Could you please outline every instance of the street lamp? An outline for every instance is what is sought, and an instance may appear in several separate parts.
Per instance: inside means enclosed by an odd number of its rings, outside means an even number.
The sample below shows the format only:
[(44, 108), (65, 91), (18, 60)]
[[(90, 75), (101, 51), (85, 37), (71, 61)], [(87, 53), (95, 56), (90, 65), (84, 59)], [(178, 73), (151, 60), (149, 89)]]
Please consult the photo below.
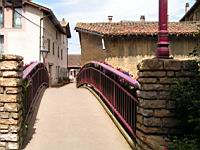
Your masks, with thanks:
[(158, 40), (158, 44), (156, 53), (156, 57), (158, 58), (162, 58), (169, 59), (169, 46), (168, 29), (168, 0), (159, 0), (159, 27)]
[(45, 60), (47, 57), (49, 51), (47, 50), (49, 49), (41, 49), (41, 51), (40, 52), (43, 58), (43, 62), (45, 65)]

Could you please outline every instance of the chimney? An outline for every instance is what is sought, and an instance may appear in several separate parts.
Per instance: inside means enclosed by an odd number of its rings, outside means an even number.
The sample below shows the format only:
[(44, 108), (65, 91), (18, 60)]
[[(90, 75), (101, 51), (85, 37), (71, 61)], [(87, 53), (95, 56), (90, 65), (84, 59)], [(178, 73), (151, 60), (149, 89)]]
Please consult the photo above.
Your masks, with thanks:
[(185, 8), (185, 13), (187, 13), (189, 9), (189, 3), (186, 3)]
[(65, 19), (64, 17), (60, 23), (62, 26), (66, 26), (67, 25), (67, 21)]
[(140, 17), (140, 22), (145, 22), (145, 17), (146, 16), (142, 15)]
[(113, 16), (108, 16), (109, 23), (110, 22), (112, 22)]

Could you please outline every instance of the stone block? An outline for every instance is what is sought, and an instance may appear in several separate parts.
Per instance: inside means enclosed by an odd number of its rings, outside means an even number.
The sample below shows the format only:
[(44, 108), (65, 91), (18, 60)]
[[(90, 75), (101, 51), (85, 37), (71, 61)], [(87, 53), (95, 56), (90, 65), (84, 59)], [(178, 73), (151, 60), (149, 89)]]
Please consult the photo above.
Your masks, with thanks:
[(23, 76), (23, 74), (20, 70), (20, 72), (14, 71), (4, 71), (2, 74), (3, 77), (7, 77), (12, 78), (17, 77), (18, 78)]
[(0, 150), (8, 150), (4, 147), (0, 147)]
[(1, 112), (0, 115), (0, 119), (9, 119), (9, 117), (10, 113), (6, 112)]
[(158, 96), (159, 92), (153, 91), (140, 91), (138, 95), (139, 98), (148, 99), (158, 99), (158, 98), (159, 94)]
[(0, 141), (8, 141), (17, 142), (19, 139), (18, 135), (16, 134), (0, 134)]
[(9, 86), (13, 87), (14, 86), (21, 86), (22, 84), (22, 79), (20, 78), (0, 78), (0, 86), (5, 86), (5, 87)]
[(1, 61), (10, 60), (8, 61), (12, 60), (17, 61), (22, 61), (23, 59), (23, 57), (21, 56), (10, 54), (3, 54), (4, 55), (1, 55), (0, 59)]
[(6, 87), (6, 91), (5, 89), (7, 95), (8, 94), (17, 94), (21, 92), (22, 92), (22, 88), (20, 87)]
[(138, 65), (138, 70), (142, 71), (155, 70), (163, 70), (163, 64), (164, 64), (162, 60), (160, 59), (146, 59), (144, 60), (140, 63)]
[(137, 122), (141, 124), (143, 124), (143, 116), (138, 114), (137, 117)]
[(170, 85), (156, 84), (142, 84), (141, 86), (141, 90), (149, 91), (150, 90), (154, 91), (165, 90), (169, 90), (170, 89)]
[(154, 113), (152, 109), (146, 109), (140, 108), (137, 113), (141, 114), (143, 116), (148, 117), (152, 117)]
[(192, 72), (186, 71), (177, 71), (179, 72), (175, 72), (176, 77), (192, 77), (193, 76)]
[(167, 71), (167, 76), (170, 77), (174, 77), (175, 76), (175, 72), (173, 71)]
[(166, 108), (166, 102), (167, 104), (166, 100), (146, 100), (140, 101), (140, 99), (138, 99), (139, 101), (140, 108), (141, 107), (148, 109), (159, 109)]
[(4, 130), (0, 129), (0, 134), (6, 134), (10, 131), (7, 130)]
[(0, 142), (0, 147), (5, 147), (6, 146), (6, 142)]
[(7, 149), (14, 150), (18, 150), (19, 148), (19, 143), (13, 142), (8, 142), (7, 147)]
[(0, 94), (3, 94), (4, 92), (4, 88), (2, 87), (0, 87)]
[(166, 117), (174, 117), (175, 115), (174, 111), (172, 111), (164, 109), (157, 109), (159, 110), (154, 110), (154, 116), (157, 117), (163, 117), (161, 118)]
[(143, 125), (139, 126), (138, 129), (139, 129), (145, 134), (164, 134), (162, 135), (167, 134), (168, 134), (168, 128), (158, 127), (148, 127), (150, 126), (147, 127)]
[(9, 127), (9, 125), (0, 124), (0, 129), (8, 129)]
[(5, 111), (10, 112), (18, 112), (20, 108), (19, 104), (15, 103), (5, 103), (4, 107), (5, 109)]
[(165, 60), (164, 63), (164, 68), (165, 70), (180, 71), (182, 66), (182, 62), (181, 61), (172, 59), (167, 59), (169, 60)]
[(170, 95), (170, 91), (160, 91), (159, 93), (159, 97), (158, 95), (159, 99), (166, 100), (167, 100), (171, 98)]
[(10, 119), (0, 119), (0, 124), (11, 125), (17, 125), (19, 121), (18, 120)]
[(152, 149), (157, 150), (164, 150), (166, 145), (166, 140), (161, 136), (147, 136), (146, 141), (145, 139), (145, 143), (149, 143), (148, 144)]
[(4, 106), (4, 103), (0, 103), (0, 107)]
[(17, 102), (20, 100), (20, 95), (19, 94), (17, 95), (10, 95), (0, 94), (0, 102), (10, 103)]
[(18, 133), (20, 129), (20, 126), (16, 125), (10, 125), (9, 128), (9, 132), (14, 133)]
[(177, 79), (175, 78), (171, 78), (165, 77), (163, 78), (159, 78), (159, 83), (162, 84), (174, 84), (176, 80), (177, 82)]
[(154, 117), (148, 118), (144, 117), (144, 124), (145, 126), (154, 127), (161, 127), (162, 126), (162, 122), (160, 118), (156, 118)]
[(4, 107), (2, 105), (0, 108), (0, 112), (4, 112)]
[(142, 71), (144, 72), (139, 72), (138, 75), (140, 77), (149, 77), (147, 78), (154, 77), (165, 77), (166, 75), (166, 71)]
[(152, 83), (153, 84), (158, 82), (158, 78), (143, 78), (139, 77), (138, 80), (139, 83), (141, 84), (145, 83), (144, 84)]
[(22, 115), (22, 111), (17, 112), (19, 113), (12, 113), (11, 112), (10, 117), (14, 119), (19, 119)]
[(12, 71), (17, 70), (15, 71), (22, 70), (23, 64), (23, 62), (11, 61), (4, 61), (0, 62), (0, 70), (5, 71)]

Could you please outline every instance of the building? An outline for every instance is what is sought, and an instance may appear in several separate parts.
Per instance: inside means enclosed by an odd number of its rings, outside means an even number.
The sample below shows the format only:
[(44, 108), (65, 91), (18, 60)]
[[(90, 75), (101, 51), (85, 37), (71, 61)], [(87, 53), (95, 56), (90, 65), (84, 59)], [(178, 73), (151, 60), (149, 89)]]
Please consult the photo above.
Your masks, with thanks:
[(181, 21), (200, 21), (200, 0), (196, 0), (196, 1), (193, 6), (189, 9), (189, 3), (186, 3), (185, 10), (186, 13), (185, 14), (180, 20)]
[(70, 54), (68, 57), (68, 66), (69, 76), (70, 80), (75, 81), (77, 75), (81, 67), (81, 55), (75, 54)]
[(7, 6), (3, 5), (3, 0), (0, 0), (0, 51), (3, 53), (8, 53), (15, 54), (23, 56), (26, 64), (37, 61), (43, 61), (41, 54), (41, 50), (48, 50), (47, 58), (45, 58), (45, 63), (48, 69), (50, 77), (51, 84), (55, 84), (58, 82), (59, 78), (63, 78), (67, 73), (67, 68), (66, 66), (67, 62), (68, 40), (71, 37), (69, 25), (64, 19), (60, 23), (51, 9), (48, 8), (35, 3), (29, 0), (24, 0), (23, 3), (22, 8), (18, 7), (14, 8)]
[[(145, 22), (144, 20), (137, 22), (124, 21), (118, 22), (96, 23), (77, 23), (75, 30), (79, 33), (81, 48), (81, 61), (82, 65), (90, 61), (94, 60), (101, 61), (105, 61), (114, 66), (122, 68), (130, 72), (131, 74), (136, 75), (137, 70), (136, 66), (141, 59), (155, 56), (155, 53), (157, 45), (158, 22)], [(197, 45), (199, 36), (198, 24), (194, 23), (184, 22), (181, 23), (177, 22), (170, 22), (169, 25), (170, 50), (172, 55), (178, 57), (184, 57), (190, 53)]]

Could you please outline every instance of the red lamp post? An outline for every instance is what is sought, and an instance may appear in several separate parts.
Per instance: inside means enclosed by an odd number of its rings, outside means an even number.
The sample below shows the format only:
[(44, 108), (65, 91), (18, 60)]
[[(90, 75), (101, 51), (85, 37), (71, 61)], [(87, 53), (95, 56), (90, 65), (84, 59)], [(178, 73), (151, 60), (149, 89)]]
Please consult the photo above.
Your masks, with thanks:
[(156, 53), (156, 57), (159, 58), (164, 58), (168, 59), (169, 57), (169, 46), (168, 48), (169, 44), (168, 31), (168, 0), (159, 0), (159, 27), (158, 40), (158, 44)]

